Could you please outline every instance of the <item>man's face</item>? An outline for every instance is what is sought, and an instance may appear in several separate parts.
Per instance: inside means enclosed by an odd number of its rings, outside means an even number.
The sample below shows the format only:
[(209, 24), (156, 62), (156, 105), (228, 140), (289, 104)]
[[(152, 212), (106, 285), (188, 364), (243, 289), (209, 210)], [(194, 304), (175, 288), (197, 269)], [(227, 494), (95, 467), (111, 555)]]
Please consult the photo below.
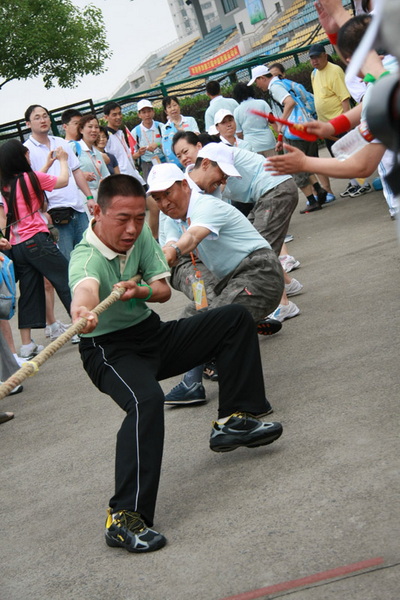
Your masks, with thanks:
[(182, 138), (174, 145), (173, 150), (178, 159), (185, 168), (192, 164), (196, 163), (197, 155), (202, 146), (199, 141), (196, 145), (190, 144), (186, 139)]
[(228, 115), (224, 117), (224, 118), (216, 127), (218, 131), (224, 138), (228, 138), (235, 135), (236, 131), (236, 124), (233, 116)]
[(255, 81), (256, 86), (263, 91), (267, 91), (272, 77), (263, 76), (259, 76)]
[(38, 106), (34, 108), (30, 116), (30, 120), (27, 121), (27, 125), (31, 130), (33, 134), (45, 134), (49, 132), (51, 122), (50, 121), (50, 116), (44, 108)]
[(115, 130), (119, 129), (122, 123), (122, 113), (120, 108), (118, 107), (119, 108), (112, 109), (109, 114), (110, 115), (105, 115), (105, 119), (110, 127)]
[(145, 223), (146, 209), (146, 203), (145, 198), (138, 196), (115, 196), (110, 204), (104, 214), (97, 203), (94, 208), (94, 217), (96, 222), (94, 230), (99, 239), (108, 247), (114, 251), (120, 253), (125, 253), (133, 246), (140, 234)]
[(201, 176), (200, 180), (198, 182), (199, 187), (209, 194), (213, 194), (218, 187), (226, 183), (227, 179), (227, 176), (221, 169), (217, 164), (213, 164), (208, 158), (204, 158), (201, 165), (199, 169)]
[(149, 107), (144, 107), (146, 108), (141, 109), (138, 113), (139, 118), (145, 123), (150, 123), (153, 121), (154, 117), (154, 111), (153, 109)]
[(78, 126), (80, 122), (80, 118), (79, 116), (75, 116), (70, 119), (69, 123), (63, 125), (63, 127), (65, 131), (66, 138), (72, 140), (76, 140), (78, 137)]
[(327, 64), (328, 60), (328, 55), (324, 52), (320, 54), (315, 56), (310, 57), (310, 62), (313, 68), (316, 68), (317, 70), (321, 70), (325, 68)]
[(176, 182), (169, 188), (165, 190), (157, 192), (152, 192), (152, 196), (155, 201), (162, 212), (173, 219), (181, 219), (185, 220), (189, 203), (191, 193), (187, 181), (183, 181), (181, 182)]

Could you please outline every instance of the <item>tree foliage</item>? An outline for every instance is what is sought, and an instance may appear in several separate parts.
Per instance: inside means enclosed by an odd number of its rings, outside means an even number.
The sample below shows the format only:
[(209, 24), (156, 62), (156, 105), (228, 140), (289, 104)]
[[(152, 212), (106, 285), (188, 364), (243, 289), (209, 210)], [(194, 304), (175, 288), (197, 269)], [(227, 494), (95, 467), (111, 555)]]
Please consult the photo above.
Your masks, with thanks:
[(61, 87), (74, 87), (79, 77), (89, 74), (97, 75), (105, 71), (104, 60), (111, 55), (106, 38), (106, 30), (101, 10), (91, 4), (81, 10), (74, 6), (70, 0), (0, 0), (0, 88), (6, 83), (15, 79), (25, 79), (42, 75), (45, 87), (49, 88), (56, 84)]

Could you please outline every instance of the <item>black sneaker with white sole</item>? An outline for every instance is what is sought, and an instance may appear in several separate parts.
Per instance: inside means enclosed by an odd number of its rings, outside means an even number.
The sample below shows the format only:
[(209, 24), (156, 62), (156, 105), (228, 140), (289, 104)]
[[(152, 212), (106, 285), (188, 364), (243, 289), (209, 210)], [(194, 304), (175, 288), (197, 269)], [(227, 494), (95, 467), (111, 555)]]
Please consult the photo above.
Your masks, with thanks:
[(109, 508), (106, 523), (105, 539), (108, 546), (113, 547), (120, 547), (125, 549), (130, 552), (137, 553), (151, 552), (162, 548), (166, 543), (166, 538), (161, 534), (154, 530), (147, 527), (141, 516), (137, 513), (124, 510), (114, 513)]
[(214, 422), (210, 440), (210, 449), (216, 452), (228, 452), (234, 450), (239, 447), (245, 447), (252, 448), (270, 444), (276, 440), (281, 436), (283, 430), (282, 425), (278, 422), (264, 422), (249, 414), (244, 412), (238, 412), (231, 415), (225, 423)]

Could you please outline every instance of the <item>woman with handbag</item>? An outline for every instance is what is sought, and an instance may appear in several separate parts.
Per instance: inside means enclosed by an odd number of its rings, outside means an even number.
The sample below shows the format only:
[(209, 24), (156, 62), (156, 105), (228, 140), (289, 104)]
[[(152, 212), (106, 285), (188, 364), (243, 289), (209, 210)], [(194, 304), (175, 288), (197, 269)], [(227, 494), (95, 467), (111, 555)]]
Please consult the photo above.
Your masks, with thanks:
[(46, 322), (44, 276), (51, 282), (69, 315), (71, 298), (68, 282), (68, 262), (50, 237), (48, 227), (42, 214), (46, 209), (46, 201), (45, 192), (64, 187), (68, 184), (68, 154), (60, 147), (52, 155), (51, 160), (60, 160), (60, 176), (55, 176), (33, 171), (29, 162), (29, 150), (17, 140), (9, 140), (0, 147), (0, 189), (1, 193), (0, 224), (5, 236), (9, 238), (12, 248), (12, 257), (19, 282), (20, 294), (18, 305), (18, 325), (21, 337), (22, 345), (19, 353), (20, 357), (28, 360), (37, 354), (42, 348), (31, 339), (31, 329), (44, 329)]

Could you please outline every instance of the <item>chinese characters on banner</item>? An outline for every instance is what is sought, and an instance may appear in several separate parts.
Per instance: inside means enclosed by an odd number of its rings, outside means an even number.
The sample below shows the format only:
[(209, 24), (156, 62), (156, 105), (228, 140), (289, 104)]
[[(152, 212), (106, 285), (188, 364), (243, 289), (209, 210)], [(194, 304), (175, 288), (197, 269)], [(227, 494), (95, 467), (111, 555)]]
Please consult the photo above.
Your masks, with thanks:
[(203, 62), (193, 66), (189, 67), (190, 74), (193, 76), (202, 74), (209, 71), (213, 70), (232, 60), (240, 55), (239, 47), (237, 45), (232, 48), (226, 51), (215, 57)]

